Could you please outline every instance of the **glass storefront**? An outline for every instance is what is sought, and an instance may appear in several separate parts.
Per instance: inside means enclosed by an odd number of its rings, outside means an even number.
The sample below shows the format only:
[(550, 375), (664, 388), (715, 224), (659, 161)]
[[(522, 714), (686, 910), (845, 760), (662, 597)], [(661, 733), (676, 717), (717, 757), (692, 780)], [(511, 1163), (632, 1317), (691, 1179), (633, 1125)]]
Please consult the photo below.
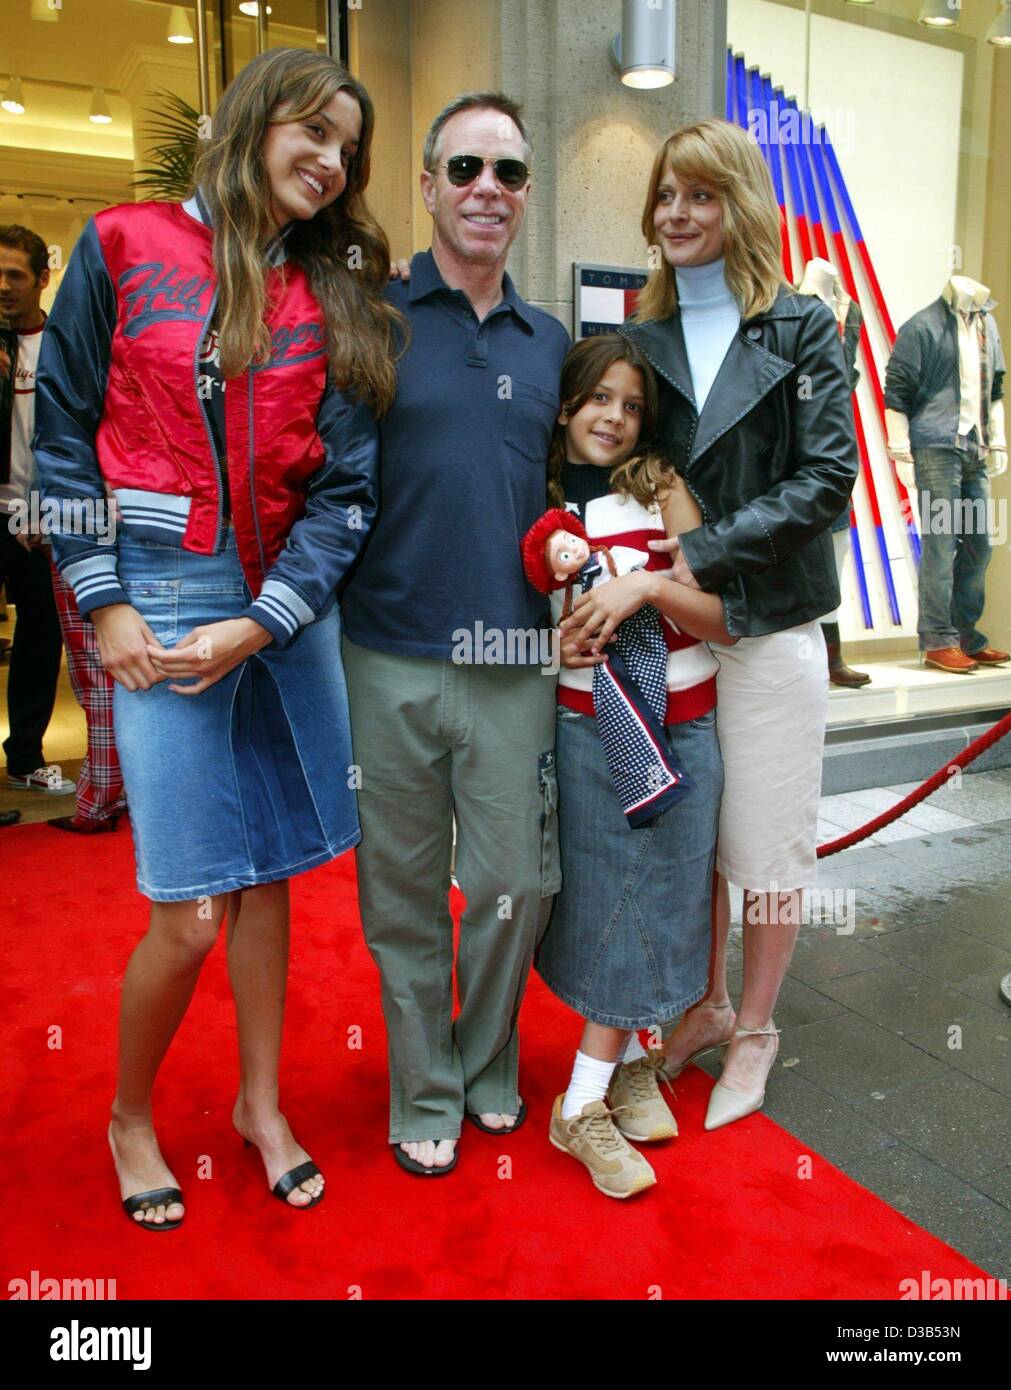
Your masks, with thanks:
[(203, 0), (203, 26), (195, 4), (172, 4), (165, 0), (6, 0), (4, 7), (4, 104), (0, 109), (0, 222), (22, 224), (37, 232), (51, 248), (52, 276), (42, 304), (48, 308), (59, 284), (60, 273), (88, 216), (103, 207), (140, 198), (175, 197), (180, 156), (193, 147), (199, 115), (214, 106), (225, 83), (264, 47), (283, 46), (328, 50), (329, 0), (271, 0), (260, 16), (258, 0)]
[[(957, 675), (919, 665), (918, 614), (935, 611), (937, 583), (970, 586), (974, 536), (987, 529), (991, 539), (985, 607), (975, 626), (995, 649), (1011, 647), (1011, 566), (1007, 511), (1008, 484), (1001, 455), (969, 447), (1002, 442), (999, 413), (990, 409), (993, 365), (979, 339), (980, 315), (960, 319), (941, 295), (970, 281), (989, 290), (995, 325), (1007, 343), (1011, 332), (1011, 255), (1007, 231), (1011, 200), (1011, 158), (1003, 133), (1011, 97), (1011, 56), (1001, 38), (1011, 39), (1011, 6), (992, 0), (863, 0), (728, 0), (727, 116), (752, 129), (770, 165), (784, 214), (784, 265), (796, 285), (816, 258), (838, 271), (832, 298), (843, 322), (849, 298), (857, 300), (864, 322), (856, 364), (855, 418), (861, 463), (851, 522), (839, 541), (844, 601), (839, 623), (847, 659), (874, 677), (863, 689), (833, 690), (833, 718), (841, 723), (1011, 704), (1011, 667), (992, 667)], [(969, 417), (941, 424), (966, 439), (963, 489), (957, 502), (927, 483), (925, 444), (916, 450), (919, 487), (904, 485), (887, 447), (926, 436), (953, 373), (981, 393), (972, 434)], [(886, 410), (887, 365), (897, 342), (896, 362), (910, 360), (937, 314), (948, 356), (930, 381), (919, 383), (904, 419)], [(802, 288), (830, 285), (831, 272), (813, 267)], [(990, 499), (977, 477), (989, 473)], [(924, 548), (936, 546), (924, 568)], [(979, 290), (972, 305), (988, 300)]]

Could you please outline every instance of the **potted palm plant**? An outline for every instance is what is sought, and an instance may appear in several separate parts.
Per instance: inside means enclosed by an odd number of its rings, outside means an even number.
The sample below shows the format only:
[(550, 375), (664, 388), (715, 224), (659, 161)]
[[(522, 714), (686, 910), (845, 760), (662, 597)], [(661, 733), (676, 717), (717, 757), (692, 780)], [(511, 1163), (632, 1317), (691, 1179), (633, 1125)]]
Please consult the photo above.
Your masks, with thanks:
[(156, 141), (147, 151), (148, 166), (137, 171), (133, 176), (132, 185), (146, 199), (161, 201), (181, 201), (187, 197), (192, 187), (192, 173), (201, 127), (201, 115), (184, 99), (168, 90), (160, 89), (153, 94), (161, 100), (158, 108), (147, 108), (153, 120), (141, 128), (146, 138)]

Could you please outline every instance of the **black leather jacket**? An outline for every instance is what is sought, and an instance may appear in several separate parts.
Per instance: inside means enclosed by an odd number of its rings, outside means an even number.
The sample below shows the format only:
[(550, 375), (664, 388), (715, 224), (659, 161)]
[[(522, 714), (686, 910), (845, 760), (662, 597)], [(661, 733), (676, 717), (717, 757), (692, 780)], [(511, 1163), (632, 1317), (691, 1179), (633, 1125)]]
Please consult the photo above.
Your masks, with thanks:
[(660, 389), (658, 442), (699, 503), (704, 524), (681, 535), (683, 555), (702, 589), (722, 594), (727, 629), (734, 636), (757, 636), (790, 628), (831, 612), (841, 600), (829, 528), (846, 506), (858, 472), (851, 396), (836, 319), (822, 300), (781, 288), (771, 309), (741, 322), (701, 412), (697, 414), (681, 325), (677, 313), (666, 319), (622, 325), (621, 333), (641, 348), (657, 372)]

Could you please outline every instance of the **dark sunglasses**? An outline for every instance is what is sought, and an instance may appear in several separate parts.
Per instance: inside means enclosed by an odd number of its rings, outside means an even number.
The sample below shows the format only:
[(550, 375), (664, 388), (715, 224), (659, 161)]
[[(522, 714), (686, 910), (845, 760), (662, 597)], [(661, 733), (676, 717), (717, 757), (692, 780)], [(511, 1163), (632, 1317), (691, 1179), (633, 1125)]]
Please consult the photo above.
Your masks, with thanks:
[(527, 165), (521, 160), (510, 158), (487, 159), (474, 155), (457, 155), (450, 158), (447, 163), (439, 167), (444, 168), (451, 184), (461, 187), (471, 183), (479, 177), (485, 165), (491, 164), (496, 179), (502, 187), (511, 191), (516, 191), (524, 187), (530, 177)]

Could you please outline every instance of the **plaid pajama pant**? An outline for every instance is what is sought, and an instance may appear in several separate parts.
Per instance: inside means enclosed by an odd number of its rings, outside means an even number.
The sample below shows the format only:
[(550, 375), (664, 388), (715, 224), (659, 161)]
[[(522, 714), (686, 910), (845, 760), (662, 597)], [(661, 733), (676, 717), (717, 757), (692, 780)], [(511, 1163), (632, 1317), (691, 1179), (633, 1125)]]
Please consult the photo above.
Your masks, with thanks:
[(87, 752), (78, 777), (76, 821), (103, 821), (126, 810), (123, 780), (113, 731), (113, 678), (106, 673), (100, 658), (98, 641), (92, 623), (81, 618), (71, 589), (53, 564), (53, 589), (66, 651), (68, 670), (75, 696), (87, 718)]

